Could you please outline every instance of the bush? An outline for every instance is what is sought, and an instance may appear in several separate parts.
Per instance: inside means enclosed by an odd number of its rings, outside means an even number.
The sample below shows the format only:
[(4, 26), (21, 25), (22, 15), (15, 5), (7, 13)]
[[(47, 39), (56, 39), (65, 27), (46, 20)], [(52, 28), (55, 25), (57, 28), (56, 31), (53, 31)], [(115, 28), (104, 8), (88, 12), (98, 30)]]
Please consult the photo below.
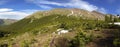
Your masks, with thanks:
[(8, 37), (10, 35), (7, 35), (11, 33), (10, 32), (0, 31), (0, 38), (3, 37)]
[(8, 44), (0, 44), (0, 47), (8, 47)]
[(29, 47), (29, 45), (28, 41), (23, 41), (21, 45), (21, 47)]
[(91, 34), (89, 35), (83, 32), (80, 32), (76, 35), (78, 36), (74, 36), (76, 37), (69, 43), (71, 43), (70, 47), (85, 47), (86, 44), (93, 40), (93, 35)]
[(113, 44), (116, 46), (114, 47), (119, 47), (120, 45), (120, 39), (119, 38), (115, 38), (117, 39), (114, 39)]
[[(58, 38), (55, 39), (55, 47), (65, 47), (69, 47), (69, 42), (68, 38), (62, 37)], [(54, 46), (52, 46), (50, 47), (54, 47)]]

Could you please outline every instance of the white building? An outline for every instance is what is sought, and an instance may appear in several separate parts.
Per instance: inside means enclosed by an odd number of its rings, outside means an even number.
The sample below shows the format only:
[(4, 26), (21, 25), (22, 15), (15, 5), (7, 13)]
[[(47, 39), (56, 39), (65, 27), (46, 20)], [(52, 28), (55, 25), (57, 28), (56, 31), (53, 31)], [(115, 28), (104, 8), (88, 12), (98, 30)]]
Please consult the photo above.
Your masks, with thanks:
[(63, 33), (68, 33), (69, 31), (69, 30), (57, 29), (57, 32), (59, 35)]
[[(114, 22), (114, 25), (120, 25), (120, 22)], [(108, 24), (113, 24), (111, 23), (110, 23)]]

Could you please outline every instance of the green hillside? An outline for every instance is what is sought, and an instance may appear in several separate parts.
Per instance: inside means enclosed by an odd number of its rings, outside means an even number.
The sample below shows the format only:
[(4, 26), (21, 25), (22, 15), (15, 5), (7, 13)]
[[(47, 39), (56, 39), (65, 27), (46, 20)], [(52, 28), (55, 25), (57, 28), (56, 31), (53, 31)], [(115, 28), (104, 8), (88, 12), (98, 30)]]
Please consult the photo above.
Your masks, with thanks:
[[(67, 14), (62, 13), (64, 12), (68, 13), (65, 11), (61, 12), (60, 10), (51, 10), (53, 12), (55, 13), (52, 13), (48, 12), (51, 14), (42, 15), (46, 12), (40, 12), (34, 13), (34, 14), (19, 21), (17, 21), (17, 22), (10, 25), (4, 27), (0, 27), (0, 47), (90, 47), (88, 46), (94, 47), (98, 46), (103, 47), (111, 47), (109, 46), (115, 47), (119, 47), (120, 43), (119, 39), (120, 35), (119, 36), (120, 32), (119, 27), (120, 29), (120, 27), (116, 25), (112, 25), (108, 24), (109, 22), (105, 20), (102, 19), (104, 18), (97, 19), (99, 18), (90, 19), (94, 17), (90, 17), (93, 15), (89, 15), (89, 17), (85, 18), (83, 17), (88, 15), (85, 15), (82, 17), (77, 15), (78, 16), (74, 16), (77, 14), (75, 14), (68, 16), (67, 15)], [(59, 35), (57, 31), (58, 29), (69, 30), (69, 32), (64, 34), (64, 33)], [(85, 14), (87, 11), (84, 10)], [(112, 22), (114, 21), (109, 21)], [(101, 17), (103, 17), (102, 15)], [(59, 12), (60, 11), (60, 14)], [(99, 14), (98, 15), (99, 17)], [(104, 17), (105, 19), (105, 16)], [(100, 20), (101, 19), (103, 20)]]
[[(93, 22), (98, 20), (92, 20), (82, 19), (81, 17), (69, 16), (69, 17), (64, 15), (54, 14), (52, 15), (46, 16), (39, 19), (38, 19), (31, 18), (23, 19), (13, 24), (3, 28), (5, 29), (3, 30), (17, 33), (22, 33), (30, 31), (38, 30), (42, 28), (46, 28), (53, 25), (57, 27), (58, 29), (60, 25), (61, 27), (62, 23), (65, 27), (66, 25), (65, 29), (71, 29), (76, 27), (77, 29), (77, 25), (79, 27), (86, 28), (88, 28), (83, 26), (87, 26), (83, 24), (89, 24), (87, 23), (92, 24), (93, 24), (93, 26), (92, 28), (95, 28), (97, 26), (103, 26), (101, 24), (104, 24), (103, 21)], [(96, 25), (96, 24), (100, 24), (100, 25)], [(92, 26), (92, 25), (88, 25), (91, 26)], [(103, 23), (100, 23), (101, 22)]]

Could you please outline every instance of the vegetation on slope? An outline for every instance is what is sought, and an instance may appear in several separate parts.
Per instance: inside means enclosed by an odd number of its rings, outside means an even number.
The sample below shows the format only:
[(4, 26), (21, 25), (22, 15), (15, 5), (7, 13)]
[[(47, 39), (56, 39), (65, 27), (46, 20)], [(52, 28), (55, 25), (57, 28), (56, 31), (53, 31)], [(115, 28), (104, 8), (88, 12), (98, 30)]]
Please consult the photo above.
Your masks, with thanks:
[[(54, 14), (55, 15), (46, 16), (39, 19), (30, 18), (21, 20), (13, 24), (3, 28), (3, 29), (0, 30), (11, 32), (14, 33), (22, 33), (30, 31), (38, 30), (42, 28), (54, 25), (58, 28), (60, 26), (62, 28), (66, 29), (70, 29), (71, 27), (71, 29), (80, 27), (84, 29), (93, 29), (97, 27), (104, 27), (104, 25), (108, 25), (103, 21), (93, 20), (82, 19), (81, 17), (77, 17), (71, 16), (70, 17), (62, 15)], [(32, 23), (31, 20), (33, 19), (34, 19)]]
[[(38, 15), (43, 17), (38, 18), (30, 17), (32, 18), (26, 18), (19, 21), (11, 25), (10, 25), (3, 27), (0, 28), (0, 45), (1, 45), (0, 47), (6, 47), (4, 46), (9, 47), (7, 46), (12, 47), (50, 47), (48, 46), (53, 47), (86, 47), (91, 45), (91, 42), (93, 46), (90, 47), (94, 47), (96, 46), (94, 45), (98, 45), (96, 47), (105, 47), (105, 46), (108, 47), (110, 46), (119, 47), (120, 43), (120, 39), (119, 36), (120, 38), (119, 32), (120, 34), (119, 26), (116, 27), (116, 25), (111, 25), (107, 23), (111, 22), (115, 22), (113, 21), (111, 21), (111, 17), (106, 17), (106, 18), (105, 22), (104, 20), (90, 19), (85, 19), (81, 17), (72, 16), (68, 16), (59, 14), (51, 14), (53, 15), (44, 16), (40, 15)], [(65, 29), (67, 30), (72, 29), (71, 32), (65, 34), (57, 35), (59, 34), (55, 33), (57, 29), (61, 29), (59, 28)], [(99, 42), (100, 41), (102, 42)]]

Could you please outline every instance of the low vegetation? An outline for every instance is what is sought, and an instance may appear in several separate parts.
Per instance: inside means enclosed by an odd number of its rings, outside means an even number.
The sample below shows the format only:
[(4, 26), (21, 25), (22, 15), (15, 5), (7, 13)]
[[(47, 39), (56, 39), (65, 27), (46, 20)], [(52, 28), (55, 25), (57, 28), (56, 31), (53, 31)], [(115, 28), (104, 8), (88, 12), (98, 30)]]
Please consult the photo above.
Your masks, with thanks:
[[(82, 17), (68, 16), (57, 14), (52, 14), (54, 15), (44, 16), (38, 19), (34, 18), (35, 17), (30, 18), (26, 18), (19, 21), (10, 25), (4, 27), (0, 27), (0, 47), (40, 47), (38, 46), (45, 47), (85, 47), (89, 46), (94, 47), (96, 46), (91, 46), (91, 44), (92, 42), (92, 45), (96, 45), (102, 47), (107, 47), (111, 46), (118, 47), (120, 46), (120, 30), (118, 25), (117, 28), (113, 28), (111, 27), (116, 27), (116, 25), (111, 25), (107, 23), (119, 21), (119, 18), (115, 18), (114, 20), (111, 20), (111, 17), (107, 17), (107, 15), (105, 21), (103, 20), (99, 20), (93, 19), (95, 20), (87, 19), (83, 19)], [(58, 35), (57, 33), (53, 33), (58, 29), (60, 28), (65, 29), (67, 30), (72, 29), (71, 32), (64, 34)], [(102, 41), (106, 41), (104, 42), (102, 42)], [(106, 44), (103, 43), (107, 42), (106, 43)], [(100, 41), (101, 41), (100, 43), (99, 41)], [(111, 41), (108, 41), (109, 40)], [(109, 42), (111, 43), (108, 43)]]

